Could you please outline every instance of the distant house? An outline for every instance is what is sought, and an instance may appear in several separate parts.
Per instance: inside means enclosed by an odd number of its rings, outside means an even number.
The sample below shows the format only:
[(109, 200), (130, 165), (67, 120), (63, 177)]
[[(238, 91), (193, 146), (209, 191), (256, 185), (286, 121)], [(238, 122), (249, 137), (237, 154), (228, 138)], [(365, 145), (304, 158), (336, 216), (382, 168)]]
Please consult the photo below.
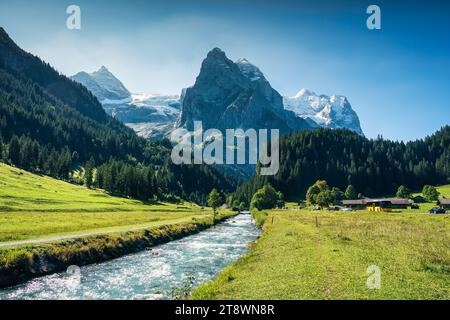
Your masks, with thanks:
[(400, 198), (390, 198), (387, 200), (391, 202), (391, 208), (396, 209), (407, 209), (410, 205), (411, 207), (412, 202), (411, 200)]
[(411, 200), (415, 203), (423, 203), (425, 202), (425, 198), (422, 196), (418, 195), (411, 198)]
[(412, 204), (408, 199), (394, 198), (384, 198), (376, 199), (364, 198), (366, 199), (352, 200), (344, 200), (342, 204), (346, 207), (354, 209), (366, 209), (370, 211), (379, 212), (389, 212), (393, 209), (405, 209)]
[(446, 210), (449, 210), (450, 208), (450, 199), (440, 199), (437, 201), (437, 205), (438, 205), (442, 208)]

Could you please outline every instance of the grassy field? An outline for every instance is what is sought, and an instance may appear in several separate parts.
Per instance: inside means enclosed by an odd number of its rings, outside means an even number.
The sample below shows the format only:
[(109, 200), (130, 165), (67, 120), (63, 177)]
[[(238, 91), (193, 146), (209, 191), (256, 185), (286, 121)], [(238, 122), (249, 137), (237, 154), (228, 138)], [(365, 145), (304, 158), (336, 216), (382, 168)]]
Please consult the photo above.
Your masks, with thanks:
[[(347, 213), (343, 212), (313, 212), (305, 210), (282, 210), (258, 214), (257, 221), (264, 222), (264, 235), (251, 248), (251, 252), (221, 273), (217, 278), (195, 290), (191, 298), (198, 299), (450, 299), (450, 219), (448, 215), (402, 214), (376, 214), (363, 211)], [(381, 270), (381, 289), (368, 289), (367, 282), (369, 275), (366, 270), (373, 264)]]
[(159, 225), (165, 222), (171, 223), (185, 221), (211, 213), (210, 210), (204, 210), (197, 206), (189, 203), (175, 204), (167, 203), (147, 204), (133, 200), (111, 196), (100, 190), (91, 190), (47, 177), (35, 175), (0, 163), (0, 242), (50, 237), (51, 236), (73, 234), (81, 232), (119, 230), (132, 226), (142, 226)]
[(440, 193), (440, 197), (443, 197), (450, 198), (450, 185), (443, 185), (445, 186), (441, 186), (437, 187), (437, 189)]

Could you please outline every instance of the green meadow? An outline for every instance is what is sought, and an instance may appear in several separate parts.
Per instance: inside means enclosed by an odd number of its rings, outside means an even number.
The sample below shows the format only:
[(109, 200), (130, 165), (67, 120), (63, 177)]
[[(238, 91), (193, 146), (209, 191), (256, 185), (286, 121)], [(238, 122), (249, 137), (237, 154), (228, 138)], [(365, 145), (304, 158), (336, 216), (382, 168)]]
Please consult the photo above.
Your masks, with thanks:
[(441, 198), (442, 196), (448, 198), (450, 198), (450, 185), (443, 185), (445, 186), (441, 186), (437, 187), (437, 189), (440, 193)]
[(120, 231), (132, 227), (159, 225), (167, 223), (174, 223), (192, 220), (193, 217), (200, 217), (212, 212), (190, 203), (173, 204), (160, 202), (149, 204), (134, 200), (112, 196), (100, 190), (92, 190), (47, 177), (37, 175), (0, 163), (0, 242), (5, 242), (74, 234), (81, 232), (99, 232), (115, 230)]
[[(256, 213), (256, 221), (263, 225), (264, 233), (261, 238), (252, 245), (250, 253), (222, 272), (218, 277), (195, 290), (192, 295), (192, 299), (450, 299), (450, 219), (448, 215), (370, 213), (366, 211), (348, 212), (314, 212), (306, 210), (273, 210)], [(376, 266), (380, 271), (380, 289), (368, 289), (367, 282), (372, 273), (369, 266)]]

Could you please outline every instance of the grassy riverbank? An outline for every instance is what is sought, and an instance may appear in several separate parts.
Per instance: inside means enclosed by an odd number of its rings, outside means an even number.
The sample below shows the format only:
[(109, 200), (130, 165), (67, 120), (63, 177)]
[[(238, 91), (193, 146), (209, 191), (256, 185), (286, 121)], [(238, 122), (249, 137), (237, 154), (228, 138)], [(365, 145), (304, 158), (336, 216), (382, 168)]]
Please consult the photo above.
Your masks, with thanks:
[[(252, 247), (250, 253), (225, 270), (215, 279), (197, 289), (191, 296), (195, 299), (450, 299), (450, 216), (436, 216), (421, 214), (377, 214), (365, 212), (339, 213), (286, 210), (282, 211), (273, 211), (258, 213), (257, 220), (263, 224), (264, 234)], [(366, 283), (368, 278), (367, 267), (375, 265), (381, 269), (381, 289), (369, 290)]]
[(203, 209), (194, 204), (188, 203), (175, 204), (171, 203), (161, 203), (147, 204), (140, 201), (111, 196), (100, 190), (92, 190), (47, 177), (37, 175), (0, 163), (0, 243), (4, 242), (51, 237), (80, 233), (109, 231), (113, 230), (122, 231), (131, 227), (148, 226), (187, 221), (195, 217), (200, 217), (212, 212), (208, 209)]

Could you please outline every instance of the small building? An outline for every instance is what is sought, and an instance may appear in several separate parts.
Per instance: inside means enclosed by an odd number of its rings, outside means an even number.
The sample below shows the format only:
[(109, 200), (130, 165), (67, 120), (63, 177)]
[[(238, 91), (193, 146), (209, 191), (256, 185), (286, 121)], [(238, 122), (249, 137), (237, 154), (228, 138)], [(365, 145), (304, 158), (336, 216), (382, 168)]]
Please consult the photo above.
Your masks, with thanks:
[(391, 208), (394, 209), (407, 209), (412, 203), (413, 202), (407, 199), (397, 198), (389, 198), (391, 199), (386, 199), (391, 202)]
[(412, 204), (409, 199), (394, 198), (384, 198), (376, 199), (364, 198), (366, 199), (350, 200), (342, 200), (342, 206), (356, 210), (362, 210), (366, 209), (370, 211), (379, 212), (389, 212), (393, 209), (405, 209)]
[(415, 203), (425, 203), (425, 198), (422, 196), (418, 195), (411, 198), (411, 200)]
[(368, 211), (379, 212), (390, 212), (392, 209), (392, 203), (387, 199), (369, 199), (367, 202), (367, 209)]
[(450, 210), (450, 199), (449, 199), (443, 198), (445, 199), (440, 199), (437, 201), (437, 205), (439, 205), (442, 209), (449, 210)]
[(367, 207), (369, 211), (382, 212), (389, 212), (393, 210), (391, 209), (407, 209), (411, 204), (411, 203), (408, 199), (396, 198), (383, 198), (379, 199), (371, 199), (367, 200)]
[(344, 200), (342, 201), (342, 205), (347, 208), (350, 208), (356, 210), (361, 210), (366, 209), (366, 199), (358, 199), (354, 200)]

